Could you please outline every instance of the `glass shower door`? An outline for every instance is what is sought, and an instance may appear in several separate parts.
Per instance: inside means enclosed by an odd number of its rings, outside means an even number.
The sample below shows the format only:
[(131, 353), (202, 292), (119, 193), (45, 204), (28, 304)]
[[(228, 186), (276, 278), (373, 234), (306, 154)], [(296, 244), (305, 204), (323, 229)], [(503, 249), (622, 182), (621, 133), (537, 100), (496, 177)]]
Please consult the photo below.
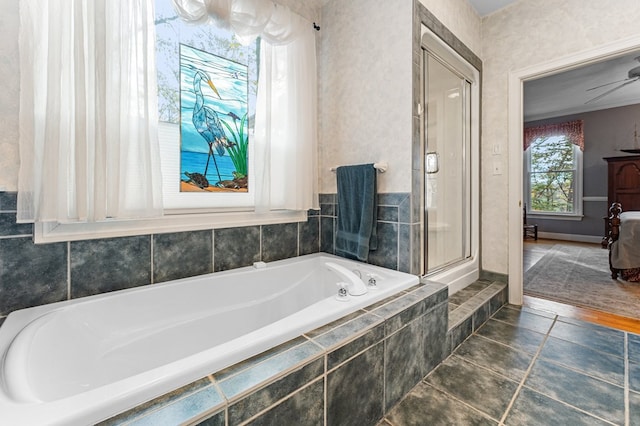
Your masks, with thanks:
[(470, 152), (471, 84), (451, 66), (425, 50), (424, 64), (425, 102), (424, 128), (425, 132), (424, 148), (425, 158), (424, 193), (425, 255), (425, 269), (428, 274), (464, 260), (470, 256), (470, 228), (471, 218), (470, 175)]

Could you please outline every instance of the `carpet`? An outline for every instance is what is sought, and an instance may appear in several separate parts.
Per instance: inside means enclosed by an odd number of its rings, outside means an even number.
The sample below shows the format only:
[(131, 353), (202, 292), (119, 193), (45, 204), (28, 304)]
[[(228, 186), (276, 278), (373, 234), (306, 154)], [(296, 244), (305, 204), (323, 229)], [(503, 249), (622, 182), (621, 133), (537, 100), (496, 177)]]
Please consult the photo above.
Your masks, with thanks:
[(556, 244), (534, 265), (524, 275), (524, 294), (578, 306), (590, 308), (627, 317), (640, 319), (640, 283), (627, 282), (620, 279), (616, 280), (611, 279), (608, 261), (608, 251), (598, 247), (573, 246)]

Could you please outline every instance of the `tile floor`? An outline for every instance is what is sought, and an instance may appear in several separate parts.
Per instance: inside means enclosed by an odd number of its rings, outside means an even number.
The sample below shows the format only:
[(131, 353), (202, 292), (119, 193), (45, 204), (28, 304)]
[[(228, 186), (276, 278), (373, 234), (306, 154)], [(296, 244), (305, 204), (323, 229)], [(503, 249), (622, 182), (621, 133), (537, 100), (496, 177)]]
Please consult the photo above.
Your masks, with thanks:
[(471, 336), (448, 358), (420, 383), (380, 422), (380, 426), (433, 425), (640, 425), (640, 335), (625, 332), (528, 308), (521, 308), (507, 305), (500, 310)]
[[(486, 280), (477, 280), (449, 297), (448, 302), (449, 313), (452, 314), (469, 302), (476, 296), (481, 294), (486, 289), (491, 286), (491, 282)], [(450, 318), (449, 329), (454, 325), (451, 323), (452, 317), (450, 314), (449, 320)], [(477, 309), (478, 305), (474, 305), (473, 308)]]

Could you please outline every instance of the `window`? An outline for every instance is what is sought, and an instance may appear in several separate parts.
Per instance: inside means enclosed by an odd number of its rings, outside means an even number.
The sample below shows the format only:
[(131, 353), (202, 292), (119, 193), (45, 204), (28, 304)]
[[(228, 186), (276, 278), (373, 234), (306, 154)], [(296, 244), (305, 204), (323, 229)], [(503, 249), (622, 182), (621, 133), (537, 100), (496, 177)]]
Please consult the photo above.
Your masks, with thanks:
[(529, 213), (560, 216), (582, 216), (582, 150), (564, 135), (538, 137), (531, 142), (524, 155), (525, 185), (525, 200)]
[[(26, 107), (20, 123), (33, 123), (32, 137), (21, 138), (21, 149), (34, 151), (33, 161), (22, 161), (18, 208), (20, 221), (35, 223), (34, 240), (38, 243), (287, 222), (306, 220), (306, 209), (317, 208), (317, 177), (315, 173), (315, 154), (317, 150), (315, 33), (308, 21), (284, 8), (255, 9), (265, 27), (259, 29), (244, 20), (242, 13), (232, 12), (233, 0), (214, 5), (222, 17), (235, 13), (234, 30), (248, 40), (264, 34), (261, 76), (260, 85), (266, 87), (257, 106), (257, 43), (244, 49), (232, 34), (223, 35), (211, 25), (184, 25), (174, 12), (170, 0), (149, 0), (142, 2), (108, 2), (98, 9), (79, 0), (66, 4), (59, 14), (49, 14), (46, 8), (31, 7), (21, 17), (21, 25), (30, 29), (21, 44), (21, 73), (25, 86), (21, 93), (21, 105), (42, 105), (41, 98), (58, 100), (42, 114), (40, 109)], [(204, 144), (204, 171), (215, 170), (214, 185), (238, 174), (248, 175), (248, 191), (226, 191), (219, 194), (188, 193), (180, 190), (184, 171), (180, 163), (180, 112), (180, 85), (180, 43), (246, 67), (247, 111), (220, 110), (229, 131), (218, 143)], [(228, 148), (240, 145), (232, 135), (249, 135), (247, 147), (250, 151), (254, 110), (269, 112), (258, 115), (260, 162), (249, 154), (246, 174), (232, 161), (234, 169), (223, 177), (223, 167), (215, 168), (210, 152), (215, 148), (219, 157), (228, 154)], [(167, 51), (173, 64), (158, 75), (148, 61), (150, 50)], [(223, 98), (224, 78), (220, 88), (202, 79), (201, 86), (213, 100)], [(149, 29), (163, 26), (176, 45), (169, 47), (165, 38), (151, 39)], [(69, 51), (79, 43), (76, 32), (59, 30), (70, 26), (88, 29), (81, 40), (85, 49)], [(177, 198), (162, 205), (160, 168), (165, 189), (176, 192)], [(62, 75), (55, 84), (39, 84), (43, 68), (47, 74)], [(48, 60), (51, 49), (62, 52), (66, 68)], [(155, 143), (157, 111), (163, 122), (159, 128), (160, 156)], [(203, 22), (207, 17), (207, 8), (195, 8), (203, 15), (189, 18), (190, 22)], [(156, 93), (156, 82), (161, 92), (160, 106), (147, 95)], [(196, 77), (191, 73), (191, 92), (195, 98)], [(180, 13), (194, 11), (194, 7), (185, 7)], [(77, 69), (97, 71), (76, 74)], [(152, 1), (159, 13), (154, 18)], [(158, 157), (168, 159), (159, 166)], [(115, 37), (103, 37), (105, 30)], [(189, 168), (197, 172), (201, 164)]]
[[(163, 181), (163, 201), (165, 213), (178, 212), (191, 209), (206, 209), (210, 211), (233, 208), (238, 209), (254, 206), (254, 187), (249, 180), (253, 175), (254, 156), (252, 140), (257, 88), (258, 39), (247, 46), (242, 45), (231, 31), (214, 25), (195, 25), (187, 23), (178, 17), (171, 2), (164, 0), (157, 0), (156, 5), (156, 56), (158, 75), (159, 136)], [(210, 133), (211, 126), (216, 126), (221, 138)], [(203, 114), (195, 114), (198, 107)]]

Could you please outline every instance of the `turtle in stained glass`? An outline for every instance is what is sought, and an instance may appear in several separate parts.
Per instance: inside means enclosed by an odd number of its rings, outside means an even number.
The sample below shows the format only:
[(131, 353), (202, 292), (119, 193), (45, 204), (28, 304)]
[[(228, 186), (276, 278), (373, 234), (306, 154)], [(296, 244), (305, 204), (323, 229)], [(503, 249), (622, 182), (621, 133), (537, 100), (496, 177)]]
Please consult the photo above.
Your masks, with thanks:
[(195, 172), (196, 173), (185, 172), (184, 173), (189, 179), (187, 182), (195, 185), (202, 189), (209, 187), (209, 183), (208, 180), (203, 174)]

